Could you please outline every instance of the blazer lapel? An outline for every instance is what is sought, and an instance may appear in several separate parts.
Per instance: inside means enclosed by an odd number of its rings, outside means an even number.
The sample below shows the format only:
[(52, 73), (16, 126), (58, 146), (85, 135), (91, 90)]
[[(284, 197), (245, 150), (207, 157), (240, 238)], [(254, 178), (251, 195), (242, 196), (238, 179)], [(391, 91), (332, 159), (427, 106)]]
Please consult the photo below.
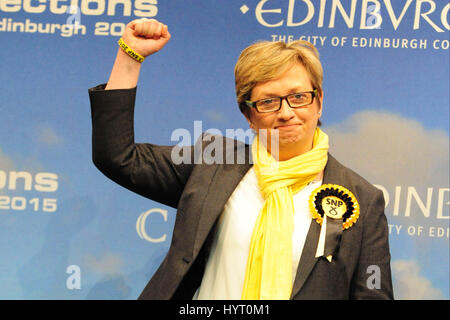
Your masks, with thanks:
[(227, 201), (243, 177), (252, 166), (251, 157), (248, 146), (238, 142), (234, 149), (235, 155), (241, 148), (245, 149), (245, 164), (226, 164), (216, 165), (217, 167), (214, 175), (208, 189), (199, 218), (194, 245), (194, 254), (197, 254), (200, 250), (205, 240), (217, 219), (220, 216)]
[[(315, 265), (318, 260), (315, 256), (320, 232), (320, 225), (312, 220), (305, 242), (301, 257), (299, 262), (291, 296), (291, 300), (300, 291)], [(336, 183), (338, 177), (339, 165), (335, 158), (328, 154), (328, 159), (327, 164), (324, 170), (323, 184)]]

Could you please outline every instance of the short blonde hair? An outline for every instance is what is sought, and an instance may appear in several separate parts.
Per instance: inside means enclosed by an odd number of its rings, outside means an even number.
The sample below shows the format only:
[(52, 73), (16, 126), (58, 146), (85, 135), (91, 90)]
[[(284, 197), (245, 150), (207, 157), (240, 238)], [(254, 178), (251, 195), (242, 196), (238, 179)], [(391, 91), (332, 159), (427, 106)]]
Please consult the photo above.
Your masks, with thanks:
[(309, 42), (302, 40), (298, 40), (289, 43), (281, 42), (262, 41), (254, 43), (242, 51), (235, 66), (235, 85), (237, 100), (240, 110), (244, 115), (248, 115), (248, 108), (245, 103), (245, 100), (250, 100), (252, 89), (259, 83), (276, 79), (286, 72), (293, 64), (300, 62), (306, 69), (309, 75), (313, 88), (318, 90), (319, 97), (322, 95), (322, 91), (323, 71), (318, 52), (314, 45)]

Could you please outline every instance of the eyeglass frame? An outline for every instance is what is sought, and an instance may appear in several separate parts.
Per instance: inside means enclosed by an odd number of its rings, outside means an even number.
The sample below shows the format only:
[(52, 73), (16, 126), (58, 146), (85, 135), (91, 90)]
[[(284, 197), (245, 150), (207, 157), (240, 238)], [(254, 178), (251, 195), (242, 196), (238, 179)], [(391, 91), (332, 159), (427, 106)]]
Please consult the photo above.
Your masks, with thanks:
[[(318, 89), (315, 89), (311, 91), (298, 92), (283, 96), (271, 97), (260, 99), (255, 101), (245, 100), (245, 104), (249, 107), (253, 107), (259, 113), (267, 113), (276, 112), (280, 110), (281, 109), (283, 100), (287, 100), (286, 101), (289, 107), (294, 109), (301, 108), (305, 106), (310, 105), (314, 102), (314, 98), (316, 97), (318, 93)], [(292, 107), (289, 102), (287, 98), (293, 95), (300, 94), (303, 93), (311, 93), (312, 95), (312, 99), (310, 103), (295, 107)], [(256, 103), (268, 99), (280, 99), (279, 109), (268, 111), (259, 111), (257, 107), (256, 108)]]

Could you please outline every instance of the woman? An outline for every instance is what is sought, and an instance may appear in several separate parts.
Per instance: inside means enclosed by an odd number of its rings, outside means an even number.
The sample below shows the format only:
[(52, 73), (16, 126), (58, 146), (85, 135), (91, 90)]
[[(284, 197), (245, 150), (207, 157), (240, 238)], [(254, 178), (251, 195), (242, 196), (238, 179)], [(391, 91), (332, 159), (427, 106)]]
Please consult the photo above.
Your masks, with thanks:
[[(107, 176), (123, 186), (153, 200), (178, 208), (171, 246), (165, 259), (142, 293), (140, 299), (389, 299), (393, 298), (387, 224), (382, 193), (354, 172), (338, 163), (328, 152), (328, 136), (318, 128), (323, 109), (322, 70), (317, 51), (312, 45), (304, 41), (289, 43), (259, 42), (248, 47), (240, 55), (235, 70), (237, 100), (241, 111), (257, 134), (251, 146), (234, 142), (224, 156), (245, 149), (249, 155), (244, 164), (185, 161), (181, 163), (172, 160), (174, 147), (135, 143), (133, 129), (134, 102), (139, 74), (143, 59), (162, 49), (171, 37), (167, 26), (155, 20), (134, 20), (126, 26), (108, 83), (90, 89), (93, 129), (93, 160), (97, 167)], [(181, 153), (194, 155), (195, 147), (184, 147)], [(202, 137), (198, 142), (205, 147), (211, 139)]]

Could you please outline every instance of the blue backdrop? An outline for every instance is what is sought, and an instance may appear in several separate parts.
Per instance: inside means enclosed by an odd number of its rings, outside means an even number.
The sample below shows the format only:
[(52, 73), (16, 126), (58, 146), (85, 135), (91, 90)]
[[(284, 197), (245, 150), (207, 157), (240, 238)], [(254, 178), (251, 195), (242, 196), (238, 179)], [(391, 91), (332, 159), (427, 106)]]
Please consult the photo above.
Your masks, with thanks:
[(0, 299), (136, 299), (162, 260), (169, 246), (176, 211), (132, 193), (105, 178), (93, 165), (91, 159), (91, 124), (87, 89), (107, 81), (118, 48), (117, 41), (126, 23), (140, 17), (156, 18), (169, 26), (172, 38), (164, 50), (145, 60), (138, 87), (135, 128), (137, 141), (171, 145), (171, 133), (178, 128), (188, 129), (195, 141), (194, 121), (201, 120), (203, 129), (249, 128), (236, 103), (233, 70), (240, 51), (256, 40), (309, 40), (318, 47), (324, 67), (324, 99), (323, 130), (330, 135), (331, 152), (341, 161), (365, 177), (384, 192), (390, 236), (394, 290), (396, 299), (449, 299), (449, 29), (449, 2), (444, 0), (171, 0), (0, 0), (0, 37), (3, 48), (0, 52)]

